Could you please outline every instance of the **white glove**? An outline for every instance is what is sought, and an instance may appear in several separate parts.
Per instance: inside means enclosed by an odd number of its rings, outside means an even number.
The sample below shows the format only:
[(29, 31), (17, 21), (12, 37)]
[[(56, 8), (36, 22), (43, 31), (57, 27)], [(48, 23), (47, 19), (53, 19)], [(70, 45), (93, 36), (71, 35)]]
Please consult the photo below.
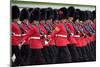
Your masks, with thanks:
[(19, 45), (19, 49), (21, 49), (22, 45), (25, 43), (25, 39), (23, 42), (19, 43), (18, 47)]
[(22, 46), (22, 43), (21, 43), (18, 45), (19, 47), (20, 50)]
[(21, 21), (17, 21), (18, 24), (21, 24)]
[(47, 45), (48, 43), (49, 42), (45, 40), (45, 44)]
[(75, 35), (73, 34), (75, 33), (71, 33), (71, 36)]

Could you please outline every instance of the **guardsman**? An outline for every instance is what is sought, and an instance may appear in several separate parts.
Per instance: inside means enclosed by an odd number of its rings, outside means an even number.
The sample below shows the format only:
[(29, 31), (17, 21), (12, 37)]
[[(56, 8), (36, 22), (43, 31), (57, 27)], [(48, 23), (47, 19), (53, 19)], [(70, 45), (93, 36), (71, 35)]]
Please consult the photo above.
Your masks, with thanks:
[(69, 41), (67, 39), (68, 32), (67, 32), (65, 27), (64, 24), (65, 23), (63, 19), (62, 20), (63, 15), (62, 17), (63, 12), (60, 12), (59, 19), (60, 20), (56, 23), (58, 23), (54, 30), (53, 31), (50, 35), (51, 36), (47, 36), (52, 39), (54, 37), (55, 37), (55, 41), (57, 49), (57, 56), (56, 63), (63, 63), (68, 62), (66, 63), (72, 62), (71, 55), (69, 50), (67, 46), (69, 43)]
[(93, 41), (94, 31), (91, 26), (92, 20), (91, 22), (92, 15), (91, 11), (85, 11), (85, 14), (86, 18), (84, 23), (83, 28), (86, 28), (84, 30), (87, 32), (85, 33), (89, 36), (86, 37), (87, 43), (86, 49), (88, 57), (89, 57), (89, 61), (91, 61), (95, 59), (91, 50), (91, 46), (90, 45)]
[(89, 56), (87, 55), (90, 55), (86, 52), (88, 52), (87, 49), (87, 45), (89, 41), (88, 38), (88, 31), (86, 31), (85, 27), (84, 29), (84, 24), (86, 20), (86, 12), (85, 11), (81, 11), (80, 14), (81, 19), (80, 22), (82, 23), (79, 23), (79, 28), (82, 34), (82, 38), (81, 36), (82, 41), (80, 42), (82, 42), (81, 47), (81, 49), (83, 57), (83, 61), (89, 61)]
[[(56, 63), (57, 50), (55, 40), (56, 40), (55, 37), (52, 37), (50, 41), (49, 42), (49, 47), (50, 49), (49, 50), (51, 54), (50, 53), (51, 58), (51, 62), (54, 63)], [(52, 21), (51, 25), (52, 29), (51, 31), (53, 31), (53, 30), (56, 26), (58, 22), (59, 16), (58, 15), (58, 11), (59, 10), (55, 9), (53, 10), (53, 14), (51, 14), (52, 16)], [(53, 25), (53, 26), (52, 27), (52, 25)], [(49, 26), (49, 28), (50, 28), (50, 27)]]
[(33, 28), (29, 29), (31, 30), (27, 32), (27, 33), (23, 38), (20, 44), (21, 45), (27, 41), (27, 39), (31, 38), (30, 39), (30, 44), (31, 54), (30, 59), (31, 57), (30, 61), (30, 65), (44, 64), (46, 63), (42, 52), (43, 46), (41, 42), (41, 35), (39, 29), (38, 25), (39, 26), (40, 12), (40, 8), (35, 8), (32, 12), (30, 17), (30, 21), (32, 24)]
[(93, 15), (92, 19), (93, 23), (92, 26), (94, 29), (95, 30), (94, 41), (93, 41), (91, 46), (94, 48), (92, 48), (95, 59), (96, 61), (96, 11), (95, 9), (92, 13), (92, 17)]
[(75, 45), (77, 50), (79, 54), (79, 61), (83, 61), (83, 58), (81, 48), (82, 41), (81, 36), (82, 38), (82, 33), (79, 28), (80, 18), (80, 9), (76, 9), (75, 12), (73, 20), (74, 23), (73, 26), (75, 30), (76, 31), (74, 36), (77, 42), (76, 45)]
[[(29, 22), (29, 13), (27, 9), (25, 8), (24, 7), (21, 11), (20, 18), (22, 29), (21, 27), (22, 33), (22, 39), (26, 34), (32, 27), (30, 23)], [(29, 63), (29, 59), (30, 51), (29, 53), (30, 49), (29, 47), (30, 45), (29, 41), (31, 41), (29, 39), (22, 45), (21, 50), (21, 55), (24, 60), (23, 66), (24, 65), (28, 65)]]
[(20, 58), (21, 60), (20, 51), (18, 47), (19, 47), (19, 44), (21, 40), (21, 34), (22, 32), (18, 24), (20, 23), (19, 18), (20, 13), (19, 6), (18, 8), (15, 4), (15, 6), (12, 6), (12, 22), (11, 26), (12, 32), (12, 37), (11, 35), (12, 39), (11, 41), (12, 43), (12, 58), (15, 54), (16, 60), (14, 57), (12, 65), (16, 66), (20, 65), (21, 61)]
[(76, 34), (75, 27), (76, 27), (73, 22), (75, 12), (75, 8), (71, 6), (71, 7), (68, 8), (68, 14), (67, 14), (68, 16), (68, 20), (66, 24), (69, 29), (70, 32), (69, 33), (68, 41), (69, 39), (70, 43), (68, 46), (68, 47), (72, 57), (72, 62), (78, 62), (79, 60), (79, 54), (76, 48), (77, 41), (76, 38), (78, 36), (80, 36)]
[[(40, 25), (39, 26), (41, 27), (39, 27), (41, 35), (42, 35), (41, 42), (43, 46), (43, 50), (42, 50), (44, 57), (46, 61), (46, 63), (49, 63), (47, 64), (51, 63), (51, 61), (50, 54), (53, 54), (51, 53), (49, 53), (49, 45), (47, 39), (48, 30), (46, 30), (45, 26), (44, 28), (46, 16), (46, 8), (44, 8), (40, 10)], [(46, 25), (46, 27), (47, 27), (47, 26)]]
[[(48, 8), (46, 12), (47, 14), (46, 21), (46, 25), (49, 27), (50, 31), (50, 33), (48, 30), (48, 35), (54, 30), (53, 17), (54, 19), (53, 15), (54, 17), (53, 10), (52, 8)], [(48, 43), (49, 45), (49, 51), (51, 59), (51, 63), (56, 63), (56, 51), (55, 42), (55, 38), (54, 36), (51, 40), (50, 39)]]
[(95, 10), (93, 11), (92, 12), (92, 19), (93, 23), (93, 27), (96, 31), (96, 10)]

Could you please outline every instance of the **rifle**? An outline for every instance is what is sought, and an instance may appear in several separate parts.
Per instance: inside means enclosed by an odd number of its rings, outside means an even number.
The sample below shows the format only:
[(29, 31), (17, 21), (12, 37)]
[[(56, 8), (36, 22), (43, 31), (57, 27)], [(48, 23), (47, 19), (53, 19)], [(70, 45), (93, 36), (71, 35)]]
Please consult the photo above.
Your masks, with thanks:
[(31, 29), (30, 28), (29, 24), (26, 24), (29, 22), (25, 23), (27, 22), (23, 22), (27, 27), (27, 28)]
[(49, 27), (46, 26), (46, 24), (43, 24), (44, 27), (47, 31), (48, 29), (49, 34), (50, 33), (52, 32)]
[(17, 23), (20, 29), (24, 31), (25, 34), (27, 31), (28, 30), (25, 30), (21, 24), (21, 21), (18, 21)]
[(72, 22), (72, 24), (77, 33), (75, 34), (79, 34), (80, 32), (77, 26)]
[(52, 30), (54, 29), (54, 25), (50, 23), (48, 25), (51, 31)]
[(95, 33), (95, 29), (93, 28), (91, 24), (88, 24), (88, 25), (92, 31), (94, 33)]
[(87, 37), (87, 35), (84, 31), (82, 27), (81, 29), (79, 25), (82, 25), (78, 23), (78, 27), (80, 32), (81, 32), (84, 37)]
[(39, 31), (42, 36), (42, 38), (46, 38), (45, 35), (45, 34), (42, 30), (38, 24)]
[(89, 25), (90, 24), (85, 24), (84, 27), (85, 27), (87, 31), (89, 31), (90, 36), (92, 36), (94, 34), (92, 30)]
[(65, 27), (67, 32), (69, 33), (69, 37), (72, 33), (71, 31), (68, 27), (67, 24), (64, 24)]

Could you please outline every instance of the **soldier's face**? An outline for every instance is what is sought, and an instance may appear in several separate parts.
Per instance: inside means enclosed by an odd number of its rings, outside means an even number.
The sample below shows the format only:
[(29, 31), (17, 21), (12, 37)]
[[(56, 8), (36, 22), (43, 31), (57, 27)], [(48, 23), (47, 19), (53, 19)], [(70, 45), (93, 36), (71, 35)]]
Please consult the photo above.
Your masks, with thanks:
[(72, 21), (73, 21), (73, 17), (69, 17), (69, 20)]
[(79, 22), (79, 19), (78, 19), (74, 22)]
[(16, 22), (20, 20), (19, 19), (15, 19), (12, 21)]
[(40, 23), (43, 24), (46, 22), (43, 20), (41, 20)]
[(28, 23), (30, 21), (28, 19), (24, 19), (23, 22)]
[(59, 22), (60, 21), (56, 20), (55, 19), (54, 24), (58, 24)]
[(63, 13), (63, 11), (59, 11), (59, 14), (62, 15)]
[(95, 20), (94, 18), (93, 23), (96, 23), (96, 19)]
[(38, 23), (38, 21), (33, 21), (33, 22), (36, 26)]
[(62, 23), (66, 23), (67, 20), (66, 19), (62, 19), (61, 21)]
[(52, 19), (50, 19), (46, 21), (48, 22), (46, 23), (51, 23), (52, 21)]

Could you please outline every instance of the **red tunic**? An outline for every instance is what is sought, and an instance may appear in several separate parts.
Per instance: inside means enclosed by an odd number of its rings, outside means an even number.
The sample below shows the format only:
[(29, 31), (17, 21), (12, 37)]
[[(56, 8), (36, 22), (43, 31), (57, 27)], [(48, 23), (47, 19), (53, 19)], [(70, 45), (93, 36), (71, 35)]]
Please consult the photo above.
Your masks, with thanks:
[[(83, 36), (82, 39), (82, 46), (86, 46), (89, 41), (90, 41), (89, 38), (89, 37), (84, 38)], [(81, 27), (82, 28), (84, 33), (87, 35), (90, 33), (84, 28), (84, 22), (82, 22)]]
[[(82, 42), (82, 34), (80, 33), (76, 34), (74, 36), (77, 43), (76, 42), (76, 47), (81, 47), (82, 45), (81, 46)], [(77, 22), (75, 24), (78, 28), (79, 31), (79, 27), (77, 26), (79, 26)], [(75, 31), (77, 31), (76, 29)]]
[[(55, 45), (55, 37), (51, 37), (53, 38), (47, 43), (51, 46)], [(49, 26), (49, 23), (48, 23), (45, 25), (49, 27), (49, 29), (51, 29)], [(50, 23), (51, 23), (51, 22), (50, 21)], [(49, 32), (49, 31), (48, 30), (48, 32)]]
[(27, 41), (28, 38), (30, 38), (30, 48), (35, 49), (42, 49), (43, 48), (40, 37), (41, 36), (39, 30), (37, 26), (34, 26), (34, 27), (29, 30), (31, 31), (27, 31), (29, 32), (23, 37), (22, 41)]
[(73, 34), (74, 35), (68, 38), (68, 39), (71, 45), (72, 44), (76, 44), (78, 42), (75, 40), (74, 33), (75, 35), (75, 31), (72, 24), (70, 22), (68, 23), (67, 24), (67, 25), (70, 30)]
[[(30, 23), (29, 26), (30, 28), (27, 27), (25, 23), (23, 23), (21, 24), (24, 29), (28, 32), (32, 27), (32, 25)], [(30, 44), (30, 40), (29, 39), (25, 42), (26, 43), (22, 45), (29, 45)], [(22, 39), (26, 34), (25, 32), (23, 35), (22, 33)]]
[(58, 27), (56, 28), (59, 28), (59, 31), (55, 31), (51, 33), (51, 37), (54, 37), (55, 35), (55, 40), (56, 46), (65, 46), (70, 43), (69, 42), (67, 39), (67, 36), (68, 34), (65, 27), (64, 28), (64, 24), (60, 24), (56, 26)]
[[(87, 45), (87, 43), (86, 38), (83, 37), (81, 32), (79, 33), (74, 35), (76, 41), (76, 45), (75, 43), (76, 47), (82, 47)], [(77, 29), (82, 29), (84, 28), (80, 25), (81, 24), (76, 22), (75, 25), (79, 28)], [(75, 37), (78, 35), (80, 37)]]
[(18, 46), (19, 42), (20, 44), (21, 39), (21, 35), (22, 31), (21, 30), (16, 22), (12, 22), (12, 27), (11, 25), (12, 33), (12, 45), (14, 46)]
[(96, 31), (96, 23), (93, 23), (92, 26)]
[[(48, 37), (47, 36), (48, 31), (47, 33), (47, 31), (41, 23), (40, 27), (42, 31), (44, 34), (44, 36)], [(45, 43), (46, 39), (44, 38), (40, 40), (42, 41), (41, 42), (43, 46), (47, 46), (49, 45)]]
[[(89, 37), (89, 39), (91, 42), (95, 40), (96, 40), (96, 33), (95, 34)], [(91, 25), (96, 32), (96, 25), (95, 23), (94, 23), (92, 24)]]

